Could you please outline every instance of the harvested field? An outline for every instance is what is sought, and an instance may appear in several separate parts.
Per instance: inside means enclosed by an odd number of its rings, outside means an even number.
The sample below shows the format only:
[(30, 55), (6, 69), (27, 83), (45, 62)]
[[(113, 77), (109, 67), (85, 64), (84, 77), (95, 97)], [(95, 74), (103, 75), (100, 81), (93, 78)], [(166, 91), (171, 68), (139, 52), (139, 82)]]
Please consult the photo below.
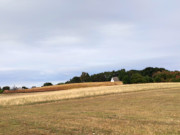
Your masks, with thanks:
[(4, 93), (25, 93), (38, 92), (53, 91), (65, 90), (69, 89), (80, 88), (92, 87), (105, 86), (121, 85), (122, 85), (122, 82), (113, 82), (115, 83), (109, 82), (89, 82), (87, 83), (79, 83), (67, 84), (57, 85), (51, 86), (41, 87), (29, 89), (23, 90), (10, 91), (8, 90), (9, 91), (4, 91)]
[[(77, 99), (64, 100), (60, 101), (46, 103), (26, 105), (14, 106), (0, 107), (0, 135), (180, 135), (180, 84), (171, 84), (152, 84), (116, 86), (107, 86), (109, 91), (111, 87), (114, 89), (128, 90), (132, 89), (132, 91), (141, 90), (136, 92), (119, 93), (107, 95)], [(95, 89), (99, 90), (100, 87)], [(33, 94), (32, 92), (27, 94)]]
[(12, 94), (4, 94), (0, 95), (0, 105), (6, 106), (9, 105), (16, 105), (29, 104), (41, 102), (47, 102), (59, 100), (77, 98), (81, 98), (85, 97), (102, 95), (109, 94), (121, 93), (128, 92), (147, 91), (167, 89), (180, 89), (180, 83), (152, 83), (148, 84), (137, 84), (125, 85), (105, 86), (98, 87), (82, 88), (74, 89), (63, 91), (55, 91), (47, 92), (27, 93), (22, 93), (16, 94), (18, 93)]

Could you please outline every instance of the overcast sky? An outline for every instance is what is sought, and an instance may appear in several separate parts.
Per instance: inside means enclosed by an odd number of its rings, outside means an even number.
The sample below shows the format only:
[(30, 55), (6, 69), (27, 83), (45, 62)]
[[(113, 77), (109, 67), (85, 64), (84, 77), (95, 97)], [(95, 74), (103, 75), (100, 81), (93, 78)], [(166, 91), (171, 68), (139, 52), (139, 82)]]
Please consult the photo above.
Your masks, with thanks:
[(106, 71), (118, 70), (123, 68), (128, 69), (142, 69), (148, 66), (155, 67), (163, 67), (172, 70), (180, 70), (180, 0), (92, 0), (0, 0), (0, 86), (9, 85), (25, 86), (41, 85), (45, 82), (51, 82), (56, 83), (68, 80), (75, 75), (79, 75), (83, 70), (91, 74)]

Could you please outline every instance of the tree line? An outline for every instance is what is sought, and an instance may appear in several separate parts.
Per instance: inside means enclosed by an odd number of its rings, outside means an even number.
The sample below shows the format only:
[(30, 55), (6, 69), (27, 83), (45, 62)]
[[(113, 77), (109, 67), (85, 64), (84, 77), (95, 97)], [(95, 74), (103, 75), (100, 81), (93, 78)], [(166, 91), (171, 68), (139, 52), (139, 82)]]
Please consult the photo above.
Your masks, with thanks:
[[(142, 70), (131, 70), (127, 71), (124, 69), (119, 70), (115, 71), (108, 72), (104, 72), (96, 74), (90, 75), (86, 72), (81, 72), (83, 73), (79, 76), (76, 76), (64, 83), (60, 83), (57, 85), (73, 83), (92, 82), (101, 82), (110, 81), (112, 77), (117, 77), (125, 84), (144, 83), (163, 82), (180, 82), (180, 71), (170, 71), (164, 68), (158, 68), (148, 67)], [(2, 88), (0, 86), (0, 93), (1, 93), (5, 90), (10, 90), (9, 86), (6, 86)], [(45, 82), (42, 87), (50, 86), (54, 85), (50, 82)], [(15, 90), (19, 89), (17, 87), (13, 87), (11, 90)], [(28, 88), (24, 86), (20, 89), (28, 89)], [(34, 88), (35, 88), (35, 86), (31, 87)]]
[(142, 70), (131, 70), (127, 71), (124, 69), (119, 70), (110, 72), (104, 72), (96, 74), (90, 75), (88, 73), (84, 72), (82, 72), (81, 76), (76, 76), (71, 79), (65, 83), (72, 83), (89, 82), (99, 82), (110, 81), (112, 77), (118, 77), (119, 79), (119, 80), (123, 81), (124, 84), (144, 83), (161, 82), (180, 82), (180, 72), (178, 71), (170, 71), (164, 68), (158, 68), (148, 67)]

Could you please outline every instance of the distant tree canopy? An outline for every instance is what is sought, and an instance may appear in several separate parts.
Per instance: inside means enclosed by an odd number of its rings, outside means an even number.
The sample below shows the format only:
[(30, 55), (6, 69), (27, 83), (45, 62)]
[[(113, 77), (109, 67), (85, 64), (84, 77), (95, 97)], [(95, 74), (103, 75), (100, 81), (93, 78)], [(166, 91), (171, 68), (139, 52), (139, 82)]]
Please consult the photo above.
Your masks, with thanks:
[(153, 75), (153, 76), (157, 82), (180, 82), (180, 72), (178, 71), (171, 72), (166, 70), (167, 71), (158, 72)]
[(143, 76), (139, 73), (134, 73), (136, 74), (132, 74), (131, 79), (131, 83), (145, 83), (146, 81), (145, 77)]
[(4, 90), (10, 90), (10, 87), (9, 86), (5, 86), (1, 89)]
[(112, 77), (118, 76), (117, 77), (125, 84), (142, 83), (163, 82), (180, 82), (180, 72), (178, 71), (169, 71), (164, 68), (158, 68), (148, 67), (142, 70), (131, 70), (127, 71), (124, 69), (119, 70), (115, 71), (108, 72), (104, 72), (96, 74), (90, 75), (86, 72), (82, 72), (81, 76), (80, 77), (76, 76), (71, 79), (65, 83), (72, 83), (89, 82), (99, 82), (110, 81)]
[(80, 77), (80, 81), (83, 82), (89, 82), (90, 81), (90, 77), (88, 73), (84, 72), (83, 71)]
[(25, 86), (22, 86), (22, 89), (29, 89)]
[[(131, 70), (127, 71), (124, 69), (119, 70), (115, 71), (103, 72), (96, 74), (90, 75), (86, 72), (81, 72), (83, 73), (79, 76), (76, 76), (64, 83), (58, 83), (58, 85), (70, 83), (74, 83), (89, 82), (101, 82), (110, 81), (112, 77), (118, 77), (121, 82), (122, 80), (124, 84), (144, 83), (161, 82), (180, 82), (180, 71), (170, 71), (164, 68), (158, 68), (148, 67), (142, 70)], [(10, 88), (9, 86), (6, 86), (2, 88), (0, 86), (0, 93), (3, 93), (4, 90), (10, 90)], [(49, 82), (45, 82), (42, 87), (48, 86), (52, 86), (53, 84)], [(13, 87), (11, 90), (16, 90), (19, 88)], [(28, 89), (27, 87), (23, 86), (22, 89)], [(32, 86), (32, 88), (36, 88), (36, 86)]]
[(43, 87), (48, 86), (52, 86), (53, 84), (49, 82), (47, 82), (43, 84)]
[(95, 74), (90, 77), (90, 80), (93, 82), (103, 82), (107, 80), (106, 75), (105, 77), (104, 73), (99, 73), (101, 74)]
[(81, 82), (81, 78), (76, 76), (74, 77), (69, 81), (72, 83), (80, 83)]

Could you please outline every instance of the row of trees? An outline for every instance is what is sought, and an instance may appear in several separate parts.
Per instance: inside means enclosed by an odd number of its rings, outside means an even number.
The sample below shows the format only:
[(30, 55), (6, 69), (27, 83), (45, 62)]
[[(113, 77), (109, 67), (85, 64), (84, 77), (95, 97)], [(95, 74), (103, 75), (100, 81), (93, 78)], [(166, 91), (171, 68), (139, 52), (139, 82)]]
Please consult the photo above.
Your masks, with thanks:
[(6, 90), (10, 90), (10, 87), (8, 86), (6, 86), (2, 88), (0, 86), (0, 93), (3, 93), (5, 89)]
[(117, 70), (119, 71), (105, 72), (97, 74), (89, 75), (88, 73), (84, 72), (79, 77), (77, 76), (74, 77), (65, 83), (72, 83), (89, 82), (97, 82), (110, 81), (112, 77), (118, 76), (117, 77), (125, 84), (142, 83), (163, 82), (180, 82), (180, 72), (178, 71), (169, 71), (163, 68), (157, 68), (149, 67), (142, 70), (132, 70), (126, 71), (125, 69)]
[[(81, 76), (76, 76), (69, 80), (70, 81), (65, 82), (66, 84), (68, 83), (72, 83), (91, 82), (99, 82), (110, 81), (112, 77), (118, 77), (124, 84), (143, 83), (162, 82), (180, 82), (180, 71), (169, 71), (163, 68), (157, 68), (149, 67), (142, 70), (131, 70), (127, 71), (124, 69), (119, 70), (110, 72), (104, 72), (96, 74), (90, 75), (88, 73), (84, 72), (82, 72)], [(8, 86), (6, 86), (2, 88), (0, 86), (0, 93), (1, 93), (5, 90), (16, 90), (20, 88), (15, 87), (11, 88)], [(53, 84), (49, 82), (45, 82), (42, 87), (50, 86), (54, 85)], [(24, 86), (20, 89), (28, 89), (28, 88)], [(65, 83), (59, 83), (59, 85), (63, 84)], [(35, 86), (31, 87), (34, 88), (35, 88)]]
[(2, 93), (6, 90), (13, 90), (24, 89), (28, 89), (28, 88), (24, 86), (21, 88), (15, 87), (15, 86), (11, 88), (12, 87), (6, 86), (5, 86), (1, 88), (0, 86), (0, 93)]
[[(29, 88), (25, 86), (21, 87), (19, 87), (19, 88), (15, 86), (13, 87), (12, 88), (8, 86), (5, 86), (1, 88), (0, 86), (0, 93), (2, 93), (6, 90), (20, 90), (29, 89)], [(49, 82), (45, 82), (47, 83), (44, 83), (42, 87), (48, 86), (52, 86), (53, 84)], [(32, 86), (32, 88), (36, 88), (36, 86)]]

